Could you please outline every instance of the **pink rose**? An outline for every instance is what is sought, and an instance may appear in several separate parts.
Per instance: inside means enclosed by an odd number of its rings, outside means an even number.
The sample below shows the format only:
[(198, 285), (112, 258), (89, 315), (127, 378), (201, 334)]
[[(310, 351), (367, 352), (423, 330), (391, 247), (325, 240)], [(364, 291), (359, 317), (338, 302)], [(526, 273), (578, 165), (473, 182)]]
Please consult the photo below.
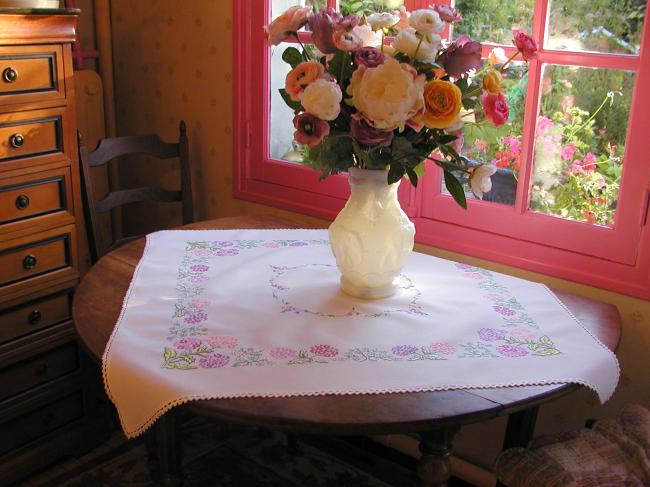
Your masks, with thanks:
[(586, 172), (593, 172), (595, 171), (597, 158), (596, 157), (593, 153), (589, 152), (584, 156), (582, 163)]
[(329, 134), (330, 130), (329, 124), (325, 121), (320, 119), (309, 113), (302, 113), (294, 117), (293, 123), (296, 130), (294, 133), (294, 138), (298, 143), (306, 145), (312, 148), (319, 144), (323, 139), (323, 138)]
[(291, 33), (296, 32), (301, 28), (306, 25), (312, 10), (311, 6), (306, 7), (292, 6), (268, 25), (263, 26), (268, 35), (269, 44), (276, 45), (285, 40)]
[(484, 91), (481, 97), (481, 101), (484, 109), (485, 115), (495, 127), (505, 124), (508, 120), (509, 116), (509, 109), (506, 97), (501, 93), (491, 94), (486, 91)]
[(483, 62), (481, 58), (482, 46), (479, 42), (473, 40), (465, 35), (461, 35), (458, 39), (451, 44), (437, 59), (437, 63), (442, 65), (445, 71), (453, 78), (459, 78), (467, 73), (471, 69), (479, 69), (483, 67)]
[(534, 39), (527, 34), (522, 30), (515, 30), (513, 33), (514, 38), (513, 43), (521, 54), (524, 60), (528, 60), (537, 56), (538, 46)]
[(456, 23), (462, 21), (463, 17), (458, 13), (456, 9), (449, 6), (445, 4), (435, 4), (430, 6), (431, 9), (438, 13), (439, 17), (445, 22), (452, 23)]
[(363, 39), (353, 30), (346, 30), (343, 28), (337, 28), (334, 32), (332, 36), (332, 40), (337, 49), (348, 52), (351, 51), (355, 51), (363, 47)]

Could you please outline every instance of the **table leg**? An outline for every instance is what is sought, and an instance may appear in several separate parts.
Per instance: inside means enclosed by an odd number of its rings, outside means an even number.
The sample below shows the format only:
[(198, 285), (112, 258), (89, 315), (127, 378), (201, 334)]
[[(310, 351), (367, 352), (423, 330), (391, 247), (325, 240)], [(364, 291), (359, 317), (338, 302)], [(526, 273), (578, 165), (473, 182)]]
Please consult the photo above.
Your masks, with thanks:
[(422, 433), (420, 435), (420, 451), (422, 455), (417, 465), (417, 474), (420, 480), (421, 487), (445, 487), (451, 475), (451, 468), (449, 457), (452, 451), (452, 441), (454, 436), (460, 428), (455, 426), (449, 427)]
[(148, 461), (150, 472), (152, 479), (156, 478), (159, 474), (161, 484), (165, 487), (180, 487), (183, 483), (183, 478), (181, 457), (180, 427), (177, 415), (174, 411), (169, 411), (156, 421), (146, 439), (147, 451), (149, 456)]
[[(539, 407), (535, 406), (525, 410), (510, 414), (508, 420), (506, 431), (502, 448), (502, 450), (515, 447), (526, 447), (533, 437)], [(506, 487), (504, 484), (497, 480), (496, 487)]]

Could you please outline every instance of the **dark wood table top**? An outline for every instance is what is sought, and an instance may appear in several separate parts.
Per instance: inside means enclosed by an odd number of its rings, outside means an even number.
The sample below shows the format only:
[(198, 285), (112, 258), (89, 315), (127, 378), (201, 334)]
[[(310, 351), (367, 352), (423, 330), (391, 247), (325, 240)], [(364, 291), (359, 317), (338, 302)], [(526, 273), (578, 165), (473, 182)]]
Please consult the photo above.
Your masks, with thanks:
[[(192, 401), (186, 407), (195, 412), (216, 418), (298, 432), (342, 434), (385, 434), (423, 431), (467, 424), (518, 411), (537, 405), (577, 389), (577, 385), (562, 384), (557, 385), (366, 395), (335, 395), (277, 398), (250, 398)], [(104, 256), (84, 277), (74, 297), (73, 310), (74, 323), (82, 342), (95, 358), (100, 359), (116, 322), (135, 268), (144, 250), (144, 239), (138, 239)], [(612, 350), (617, 346), (620, 336), (620, 318), (615, 306), (564, 292), (555, 290), (557, 295), (590, 332)], [(236, 217), (200, 222), (182, 228), (187, 229), (290, 228), (305, 227), (293, 221), (271, 216), (257, 217)]]

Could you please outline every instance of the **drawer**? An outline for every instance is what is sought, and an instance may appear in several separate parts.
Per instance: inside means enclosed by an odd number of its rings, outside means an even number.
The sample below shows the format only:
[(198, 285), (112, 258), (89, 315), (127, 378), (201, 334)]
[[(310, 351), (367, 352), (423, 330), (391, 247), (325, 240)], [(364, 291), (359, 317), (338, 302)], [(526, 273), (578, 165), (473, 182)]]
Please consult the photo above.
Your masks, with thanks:
[(66, 321), (71, 320), (72, 289), (64, 291), (26, 302), (0, 312), (0, 344), (4, 343)]
[(84, 411), (82, 394), (80, 391), (56, 400), (42, 405), (0, 425), (0, 455), (4, 454), (76, 420), (82, 418)]
[(79, 368), (78, 345), (74, 341), (31, 357), (0, 369), (0, 401), (70, 373)]
[(45, 110), (41, 111), (5, 115), (0, 118), (0, 163), (54, 154), (61, 154), (63, 150), (63, 126), (61, 110)]
[(11, 285), (12, 290), (19, 287), (32, 285), (36, 280), (45, 281), (49, 280), (48, 276), (62, 273), (56, 271), (73, 270), (74, 264), (73, 257), (75, 253), (75, 230), (73, 225), (36, 234), (26, 237), (3, 242), (0, 251), (0, 286), (4, 287), (3, 291), (7, 291)]
[(0, 105), (6, 105), (21, 103), (64, 98), (63, 56), (61, 46), (39, 45), (41, 46), (16, 46), (6, 47), (0, 46)]

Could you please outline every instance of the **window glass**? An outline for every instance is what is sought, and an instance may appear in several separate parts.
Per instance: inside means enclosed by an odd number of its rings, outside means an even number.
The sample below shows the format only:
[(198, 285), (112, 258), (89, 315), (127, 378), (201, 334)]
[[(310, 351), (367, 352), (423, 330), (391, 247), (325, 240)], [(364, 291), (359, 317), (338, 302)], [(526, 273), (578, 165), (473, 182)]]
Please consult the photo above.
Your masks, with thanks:
[(614, 225), (622, 168), (632, 91), (634, 86), (635, 74), (629, 71), (550, 65), (544, 65), (542, 78), (540, 115), (537, 122), (534, 168), (532, 180), (531, 209), (569, 219), (607, 226)]
[(327, 0), (272, 0), (271, 5), (271, 21), (279, 16), (290, 7), (295, 5), (306, 6), (312, 6), (315, 11), (321, 10), (327, 6)]
[(399, 9), (400, 7), (404, 5), (404, 0), (339, 0), (338, 5), (341, 12), (345, 15), (355, 14), (358, 15), (367, 15), (376, 12), (391, 11)]
[(577, 51), (594, 51), (608, 53), (638, 54), (643, 24), (646, 8), (646, 0), (552, 0), (549, 11), (549, 34), (546, 44), (547, 48)]
[(512, 45), (512, 29), (522, 29), (527, 32), (531, 32), (534, 0), (456, 0), (455, 7), (463, 17), (463, 21), (455, 25), (453, 29), (455, 38), (464, 33), (479, 42)]

